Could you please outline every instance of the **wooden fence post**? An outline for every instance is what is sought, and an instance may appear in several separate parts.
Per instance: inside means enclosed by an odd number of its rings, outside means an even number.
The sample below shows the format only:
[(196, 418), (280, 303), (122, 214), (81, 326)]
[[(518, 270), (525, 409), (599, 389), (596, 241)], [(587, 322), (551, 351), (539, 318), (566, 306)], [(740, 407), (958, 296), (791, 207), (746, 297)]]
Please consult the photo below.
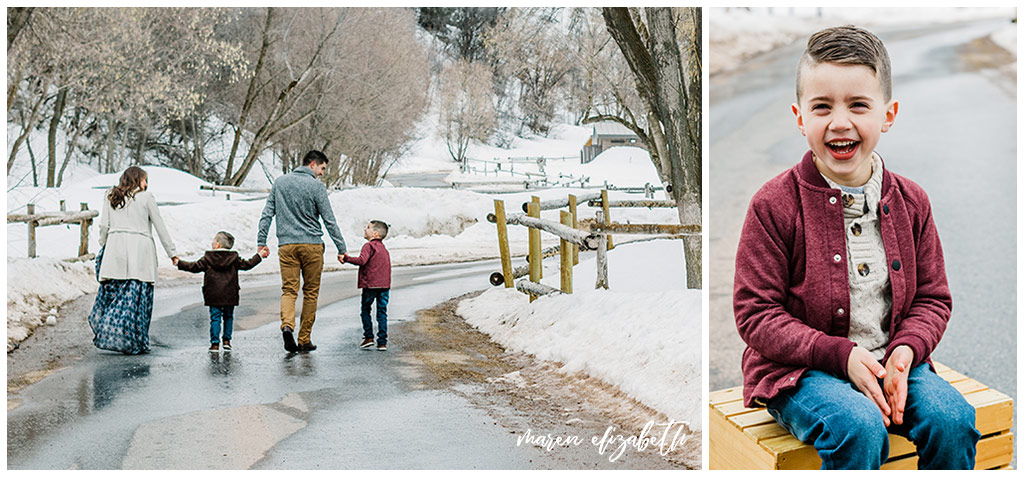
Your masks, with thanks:
[(496, 199), (494, 200), (497, 231), (498, 231), (499, 249), (504, 280), (505, 287), (509, 288), (513, 287), (513, 280), (514, 280), (509, 247), (506, 218), (504, 207), (504, 201)]
[[(89, 227), (90, 227), (93, 219), (83, 219), (81, 222), (80, 245), (78, 255), (80, 257), (88, 254)], [(88, 211), (88, 203), (80, 203), (80, 207), (81, 211)]]
[[(574, 244), (564, 239), (560, 240), (560, 259), (561, 257), (560, 269), (561, 277), (560, 288), (563, 293), (571, 294), (573, 291), (573, 287), (572, 283), (573, 275), (572, 249)], [(568, 226), (572, 226), (572, 217), (570, 213), (566, 211), (560, 211), (561, 224)]]
[[(610, 214), (609, 209), (609, 204), (608, 193), (607, 189), (602, 189), (601, 194), (602, 208), (604, 216), (603, 222), (611, 222)], [(607, 235), (607, 250), (613, 249), (614, 247), (611, 235)]]
[[(595, 288), (601, 288), (608, 289), (607, 264), (607, 241), (611, 238), (606, 234), (599, 234), (599, 244), (597, 248), (596, 269), (596, 281)], [(600, 210), (597, 213), (597, 220), (599, 224), (603, 224), (605, 220), (604, 215)]]
[[(36, 227), (37, 221), (31, 219), (28, 223), (28, 254), (29, 258), (36, 258)], [(26, 210), (29, 215), (35, 214), (35, 204), (27, 204)]]
[[(541, 244), (540, 230), (532, 227), (529, 227), (529, 258), (530, 272), (529, 277), (531, 282), (539, 283), (542, 277), (542, 267)], [(528, 207), (529, 209), (528, 215), (535, 218), (539, 218), (540, 213), (539, 198), (534, 195)], [(530, 294), (530, 302), (534, 301), (538, 296)]]
[[(569, 212), (571, 215), (571, 225), (574, 229), (578, 227), (577, 212), (577, 197), (571, 194), (568, 196), (569, 204)], [(573, 242), (572, 246), (573, 264), (576, 265), (579, 263), (579, 246)]]
[(66, 205), (65, 200), (60, 200), (59, 203), (60, 207), (60, 211), (64, 212), (65, 210), (66, 212)]

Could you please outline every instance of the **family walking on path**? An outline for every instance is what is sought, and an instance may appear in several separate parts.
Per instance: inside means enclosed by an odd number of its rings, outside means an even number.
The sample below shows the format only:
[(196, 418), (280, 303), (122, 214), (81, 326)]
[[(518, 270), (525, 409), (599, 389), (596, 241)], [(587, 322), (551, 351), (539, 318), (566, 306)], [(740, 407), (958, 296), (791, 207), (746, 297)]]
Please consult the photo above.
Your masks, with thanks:
[[(194, 262), (179, 259), (152, 195), (147, 189), (147, 175), (143, 169), (133, 165), (124, 171), (118, 185), (107, 194), (100, 220), (100, 251), (97, 256), (97, 276), (101, 286), (88, 321), (95, 334), (94, 345), (99, 348), (133, 354), (149, 352), (149, 327), (152, 316), (154, 283), (156, 279), (157, 257), (151, 231), (155, 228), (167, 255), (180, 270), (204, 274), (204, 303), (211, 308), (210, 351), (230, 350), (234, 311), (239, 301), (238, 270), (250, 270), (270, 255), (267, 238), (271, 224), (276, 217), (282, 290), (280, 314), (284, 350), (307, 352), (317, 349), (312, 338), (324, 261), (323, 223), (336, 247), (338, 262), (359, 265), (358, 286), (363, 289), (361, 312), (364, 339), (360, 346), (365, 349), (373, 347), (373, 332), (370, 310), (375, 301), (377, 308), (377, 350), (387, 350), (387, 307), (390, 285), (390, 257), (382, 242), (388, 231), (388, 225), (381, 221), (371, 221), (363, 232), (367, 242), (357, 257), (347, 255), (347, 249), (333, 212), (325, 185), (319, 179), (325, 172), (329, 160), (321, 151), (311, 150), (303, 157), (303, 165), (275, 180), (260, 219), (257, 237), (258, 253), (246, 261), (233, 250), (234, 238), (229, 232), (219, 231), (202, 258)], [(301, 283), (302, 304), (297, 340), (295, 334), (296, 304)]]

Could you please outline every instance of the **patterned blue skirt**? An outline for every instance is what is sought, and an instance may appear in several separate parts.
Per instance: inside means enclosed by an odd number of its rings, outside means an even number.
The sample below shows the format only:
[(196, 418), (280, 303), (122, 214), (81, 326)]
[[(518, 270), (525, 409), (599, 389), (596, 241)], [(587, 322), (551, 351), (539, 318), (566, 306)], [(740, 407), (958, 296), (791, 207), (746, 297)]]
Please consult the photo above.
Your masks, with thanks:
[(133, 280), (106, 280), (101, 282), (94, 306), (87, 320), (95, 335), (94, 344), (97, 348), (118, 351), (128, 354), (137, 354), (149, 351), (149, 338), (148, 334), (153, 308), (154, 284), (132, 279)]

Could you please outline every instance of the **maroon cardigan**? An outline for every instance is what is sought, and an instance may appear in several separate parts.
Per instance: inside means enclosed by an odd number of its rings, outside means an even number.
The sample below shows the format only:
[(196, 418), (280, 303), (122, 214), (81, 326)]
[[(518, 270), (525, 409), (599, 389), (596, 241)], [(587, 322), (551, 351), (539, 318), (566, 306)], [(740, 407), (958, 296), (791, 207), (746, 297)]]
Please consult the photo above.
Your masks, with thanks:
[(361, 249), (359, 256), (349, 256), (345, 262), (359, 265), (357, 282), (358, 288), (390, 288), (391, 282), (391, 266), (389, 253), (380, 239), (373, 239), (366, 243)]
[[(795, 386), (806, 369), (819, 369), (847, 379), (847, 359), (855, 344), (848, 339), (850, 299), (843, 207), (840, 190), (830, 188), (815, 166), (810, 151), (799, 164), (767, 182), (752, 198), (740, 238), (735, 265), (734, 310), (737, 329), (747, 345), (742, 358), (744, 404), (749, 407), (767, 402), (782, 390)], [(927, 195), (916, 183), (883, 169), (879, 219), (892, 290), (890, 338), (883, 363), (898, 345), (908, 345), (914, 352), (913, 366), (927, 361), (943, 334), (953, 306), (947, 282), (940, 240), (934, 224)]]

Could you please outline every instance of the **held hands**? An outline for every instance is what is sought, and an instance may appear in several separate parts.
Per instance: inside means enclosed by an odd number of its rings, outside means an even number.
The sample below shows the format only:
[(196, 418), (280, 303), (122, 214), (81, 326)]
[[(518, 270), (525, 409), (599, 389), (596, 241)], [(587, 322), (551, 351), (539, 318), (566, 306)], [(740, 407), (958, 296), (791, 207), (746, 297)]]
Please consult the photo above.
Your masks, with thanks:
[(263, 258), (267, 258), (269, 255), (269, 248), (266, 246), (258, 246), (258, 254)]
[[(858, 390), (874, 402), (880, 409), (886, 428), (890, 425), (891, 410), (886, 398), (878, 384), (877, 379), (885, 377), (887, 386), (889, 378), (886, 369), (881, 366), (869, 351), (860, 347), (854, 347), (849, 356), (847, 366), (847, 373), (851, 382), (856, 386)], [(904, 376), (903, 384), (904, 388), (904, 402), (905, 398), (906, 381)], [(890, 358), (889, 363), (894, 361)]]
[(908, 377), (911, 365), (914, 359), (914, 352), (909, 346), (899, 345), (892, 353), (886, 363), (883, 385), (884, 394), (891, 409), (891, 418), (893, 423), (898, 425), (903, 423), (908, 386)]
[(177, 256), (175, 256), (171, 258), (171, 260), (173, 265), (176, 266), (178, 265), (179, 259)]
[(338, 254), (337, 257), (338, 261), (343, 264), (346, 263), (347, 255), (347, 253), (343, 254)]

